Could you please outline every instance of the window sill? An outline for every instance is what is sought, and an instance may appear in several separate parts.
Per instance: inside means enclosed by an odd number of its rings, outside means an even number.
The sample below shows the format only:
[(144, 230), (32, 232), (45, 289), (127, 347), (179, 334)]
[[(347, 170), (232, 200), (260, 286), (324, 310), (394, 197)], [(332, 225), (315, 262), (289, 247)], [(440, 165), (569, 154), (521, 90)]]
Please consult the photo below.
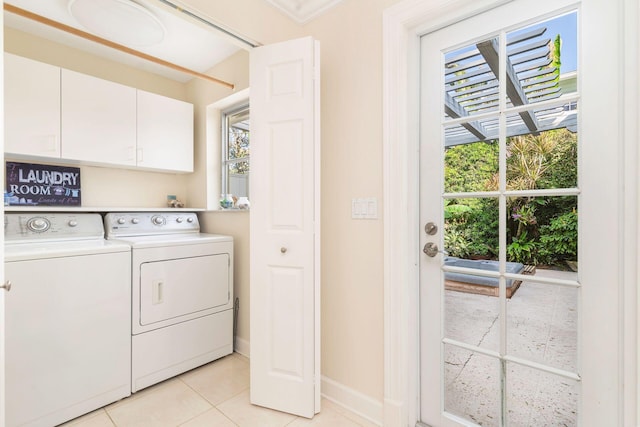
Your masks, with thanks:
[(213, 212), (228, 213), (234, 212), (238, 213), (245, 212), (249, 213), (250, 209), (229, 208), (217, 208), (219, 209), (214, 209), (209, 211), (209, 212)]

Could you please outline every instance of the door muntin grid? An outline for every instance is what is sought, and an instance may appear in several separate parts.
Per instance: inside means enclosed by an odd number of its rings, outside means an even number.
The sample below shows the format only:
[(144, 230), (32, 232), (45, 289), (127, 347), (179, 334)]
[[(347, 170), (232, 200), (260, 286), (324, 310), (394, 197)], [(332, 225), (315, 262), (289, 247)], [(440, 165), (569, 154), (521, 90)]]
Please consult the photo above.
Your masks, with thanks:
[[(471, 205), (493, 205), (496, 244), (492, 249), (494, 269), (480, 272), (475, 268), (442, 263), (443, 284), (447, 286), (446, 276), (465, 273), (471, 278), (492, 279), (498, 296), (480, 308), (480, 319), (490, 325), (477, 336), (452, 324), (456, 316), (465, 316), (449, 290), (443, 290), (442, 367), (442, 410), (452, 419), (462, 419), (484, 425), (518, 425), (534, 413), (542, 420), (550, 415), (538, 410), (524, 411), (527, 378), (537, 377), (560, 386), (570, 397), (551, 411), (569, 425), (576, 425), (580, 385), (578, 345), (579, 333), (577, 329), (581, 286), (576, 274), (537, 274), (533, 276), (519, 272), (508, 272), (507, 265), (525, 259), (527, 230), (548, 206), (572, 207), (577, 221), (579, 194), (577, 175), (564, 180), (536, 179), (534, 174), (526, 179), (514, 179), (514, 152), (522, 150), (524, 168), (536, 166), (535, 156), (525, 157), (537, 145), (541, 146), (541, 156), (555, 161), (539, 170), (541, 176), (560, 174), (567, 162), (572, 163), (577, 171), (577, 126), (579, 93), (559, 86), (560, 74), (558, 70), (554, 88), (548, 72), (541, 72), (532, 78), (536, 67), (549, 67), (540, 63), (539, 52), (529, 56), (534, 66), (516, 69), (515, 75), (527, 76), (522, 80), (529, 88), (539, 85), (538, 97), (535, 90), (529, 90), (523, 99), (513, 102), (510, 98), (514, 67), (510, 60), (526, 53), (510, 54), (516, 46), (509, 40), (526, 38), (525, 34), (540, 33), (542, 23), (510, 31), (503, 31), (494, 36), (443, 54), (444, 71), (443, 118), (441, 125), (443, 163), (447, 153), (475, 143), (493, 145), (488, 155), (491, 159), (490, 178), (484, 186), (454, 185), (444, 168), (442, 206), (445, 232), (439, 244), (447, 250), (453, 240), (464, 243), (464, 236), (451, 236), (456, 208), (460, 216)], [(491, 365), (491, 393), (498, 394), (476, 406), (492, 409), (480, 412), (463, 404), (468, 401), (456, 386), (464, 372), (460, 371), (450, 380), (453, 366), (473, 367), (474, 359), (485, 361), (474, 368)], [(560, 330), (551, 322), (537, 322), (523, 338), (513, 325), (526, 322), (526, 311), (549, 292), (567, 294), (563, 313), (570, 327)], [(526, 282), (531, 303), (518, 305), (519, 298), (508, 298), (510, 285), (515, 281)], [(471, 101), (453, 104), (456, 89), (451, 89), (453, 80), (463, 86), (467, 69), (470, 73), (465, 91), (473, 93)], [(540, 356), (540, 349), (526, 349), (526, 343), (544, 347), (543, 353), (554, 351), (553, 345), (564, 339), (571, 351), (557, 352), (553, 361)], [(488, 46), (497, 54), (498, 67), (484, 64), (473, 51), (479, 52)], [(471, 376), (465, 383), (469, 386), (466, 392), (476, 396), (488, 382), (475, 382)], [(565, 151), (567, 143), (545, 148), (545, 140), (574, 139), (568, 144), (573, 151)], [(457, 76), (451, 71), (452, 58), (468, 62), (459, 67)], [(536, 228), (549, 231), (553, 217), (546, 213), (547, 222)], [(547, 341), (539, 339), (534, 332), (546, 331)], [(544, 43), (537, 41), (535, 50), (545, 49)], [(486, 92), (486, 105), (482, 108), (483, 95), (478, 92)], [(467, 244), (474, 244), (472, 237), (467, 236)], [(481, 91), (473, 85), (489, 86)], [(514, 242), (522, 242), (519, 253)], [(542, 81), (533, 85), (531, 78)], [(570, 19), (578, 19), (574, 11)], [(486, 68), (482, 84), (482, 68)]]

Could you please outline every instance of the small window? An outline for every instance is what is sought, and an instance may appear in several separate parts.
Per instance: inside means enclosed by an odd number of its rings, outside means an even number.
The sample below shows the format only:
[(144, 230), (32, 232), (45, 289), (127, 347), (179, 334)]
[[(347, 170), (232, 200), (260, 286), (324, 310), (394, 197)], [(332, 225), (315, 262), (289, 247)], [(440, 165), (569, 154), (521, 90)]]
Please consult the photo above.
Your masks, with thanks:
[(236, 198), (245, 197), (249, 198), (250, 145), (250, 112), (249, 105), (245, 104), (222, 112), (222, 194), (226, 195), (229, 194)]

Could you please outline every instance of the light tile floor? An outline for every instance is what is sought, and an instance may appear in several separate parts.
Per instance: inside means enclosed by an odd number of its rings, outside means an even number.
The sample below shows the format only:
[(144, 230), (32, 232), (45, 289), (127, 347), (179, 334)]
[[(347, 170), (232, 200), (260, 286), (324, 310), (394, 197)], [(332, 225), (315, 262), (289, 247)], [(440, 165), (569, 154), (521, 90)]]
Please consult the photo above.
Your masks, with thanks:
[(326, 399), (322, 399), (322, 411), (312, 419), (307, 419), (249, 404), (249, 360), (245, 357), (235, 353), (228, 356), (136, 393), (129, 397), (64, 424), (64, 427), (232, 427), (300, 427), (304, 426), (327, 427), (374, 427), (374, 424)]

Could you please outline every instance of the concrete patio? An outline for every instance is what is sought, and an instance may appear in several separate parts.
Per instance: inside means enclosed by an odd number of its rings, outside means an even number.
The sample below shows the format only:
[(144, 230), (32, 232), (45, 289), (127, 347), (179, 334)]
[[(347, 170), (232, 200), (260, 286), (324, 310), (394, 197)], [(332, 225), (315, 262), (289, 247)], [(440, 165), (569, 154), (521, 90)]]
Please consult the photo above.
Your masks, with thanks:
[[(506, 341), (507, 354), (563, 370), (577, 372), (577, 346), (578, 300), (579, 290), (570, 287), (542, 284), (524, 281), (511, 299), (507, 300)], [(507, 401), (506, 414), (508, 426), (576, 426), (579, 384), (572, 380), (507, 361), (505, 380)], [(445, 345), (445, 410), (485, 426), (499, 426), (501, 417), (500, 398), (500, 364), (496, 359), (450, 345)], [(500, 351), (499, 298), (453, 291), (446, 291), (445, 299), (446, 317), (445, 335), (450, 338), (493, 351)], [(571, 280), (576, 280), (576, 273), (571, 272), (537, 269), (536, 277), (550, 277)]]

